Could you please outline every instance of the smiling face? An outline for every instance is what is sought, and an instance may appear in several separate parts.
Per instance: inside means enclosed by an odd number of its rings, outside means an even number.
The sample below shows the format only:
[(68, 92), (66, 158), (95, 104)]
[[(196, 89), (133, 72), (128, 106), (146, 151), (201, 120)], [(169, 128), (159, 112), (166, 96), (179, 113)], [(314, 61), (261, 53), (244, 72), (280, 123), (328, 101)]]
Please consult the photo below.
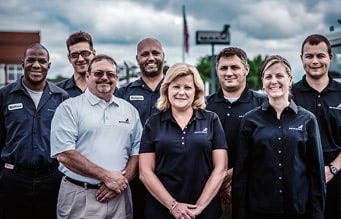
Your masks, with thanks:
[(286, 70), (285, 66), (281, 63), (275, 63), (269, 67), (265, 70), (262, 79), (263, 87), (269, 98), (270, 99), (274, 99), (283, 98), (286, 100), (288, 100), (292, 81), (289, 75)]
[(192, 75), (180, 76), (175, 79), (169, 84), (168, 91), (168, 98), (171, 105), (171, 108), (178, 111), (183, 111), (187, 110), (192, 107), (195, 95), (195, 91), (196, 91), (193, 79), (193, 75), (191, 74)]
[(74, 73), (79, 75), (84, 76), (88, 69), (88, 65), (96, 53), (90, 49), (90, 44), (87, 42), (80, 42), (73, 45), (69, 46), (69, 53), (68, 57), (69, 61), (72, 65), (74, 70)]
[(138, 44), (137, 51), (136, 59), (141, 71), (143, 77), (155, 77), (160, 75), (164, 72), (163, 71), (164, 53), (162, 49), (161, 45), (158, 41), (151, 39), (147, 39), (143, 40)]
[(307, 77), (309, 77), (312, 79), (319, 79), (323, 77), (328, 77), (328, 71), (331, 61), (331, 57), (330, 57), (328, 52), (328, 48), (325, 42), (321, 42), (316, 45), (312, 45), (308, 43), (304, 44), (303, 51), (301, 56), (301, 60), (304, 68), (306, 72)]
[(246, 85), (246, 77), (249, 71), (249, 67), (247, 65), (243, 64), (242, 60), (236, 55), (232, 55), (234, 56), (222, 57), (220, 58), (217, 64), (217, 73), (220, 85), (223, 90), (224, 91), (228, 93), (231, 92), (237, 92), (244, 89)]
[(92, 72), (88, 73), (88, 78), (87, 83), (89, 91), (96, 96), (108, 102), (111, 98), (115, 89), (117, 81), (117, 70), (115, 65), (109, 61), (105, 59), (103, 59), (92, 63), (91, 67), (91, 71)]
[(24, 77), (23, 81), (27, 87), (33, 90), (37, 90), (34, 88), (44, 86), (45, 84), (47, 73), (50, 67), (49, 56), (48, 52), (42, 47), (37, 45), (26, 50), (22, 65), (24, 70)]

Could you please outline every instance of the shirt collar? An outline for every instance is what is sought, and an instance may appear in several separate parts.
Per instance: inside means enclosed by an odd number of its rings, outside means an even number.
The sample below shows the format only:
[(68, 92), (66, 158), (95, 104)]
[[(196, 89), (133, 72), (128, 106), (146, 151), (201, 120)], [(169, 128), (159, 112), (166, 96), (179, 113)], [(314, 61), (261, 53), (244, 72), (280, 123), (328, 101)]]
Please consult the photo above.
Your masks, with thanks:
[[(15, 83), (14, 81), (14, 85), (10, 91), (10, 93), (13, 93), (17, 91), (21, 91), (26, 92), (26, 90), (23, 84), (22, 80), (24, 76), (21, 76)], [(52, 83), (51, 83), (47, 81), (45, 87), (43, 91), (45, 91), (47, 88), (49, 92), (54, 93), (61, 93), (64, 91), (58, 87)]]
[[(102, 99), (93, 94), (87, 89), (86, 89), (84, 93), (84, 94), (87, 98), (89, 101), (91, 105), (95, 105), (101, 103), (108, 103), (106, 102)], [(109, 105), (114, 104), (117, 106), (119, 106), (118, 102), (118, 98), (113, 95), (112, 96), (109, 102)]]
[[(331, 75), (328, 75), (329, 81), (327, 87), (321, 92), (330, 91), (338, 91), (337, 84), (338, 83), (329, 76)], [(306, 79), (306, 75), (305, 74), (302, 78), (302, 84), (301, 88), (305, 91), (309, 91), (314, 90), (314, 91), (316, 90), (312, 88), (308, 83)]]
[[(241, 95), (236, 102), (249, 102), (251, 97), (252, 91), (246, 87), (245, 87), (242, 93), (241, 94)], [(214, 102), (225, 102), (227, 101), (225, 97), (224, 96), (222, 89), (220, 88), (217, 93), (217, 94), (214, 99)]]
[[(205, 119), (206, 117), (204, 113), (204, 110), (200, 109), (196, 109), (193, 111), (193, 115), (191, 121), (195, 119), (202, 120), (200, 119)], [(161, 112), (161, 121), (163, 122), (168, 120), (173, 121), (174, 121), (174, 119), (171, 113), (170, 109), (163, 112)]]
[[(297, 114), (298, 110), (298, 108), (294, 101), (292, 100), (289, 102), (289, 106), (285, 108), (288, 109)], [(268, 99), (265, 101), (264, 101), (261, 107), (262, 110), (264, 111), (268, 111), (269, 109), (273, 109), (273, 108), (269, 103)]]
[[(133, 83), (132, 81), (131, 87), (146, 87), (148, 88), (147, 84), (141, 79), (143, 78), (139, 78), (139, 79), (134, 81)], [(158, 84), (156, 88), (156, 90), (157, 92), (160, 88), (163, 81), (163, 78)]]
[(67, 79), (66, 83), (65, 84), (65, 88), (67, 89), (75, 87), (78, 87), (75, 82), (74, 76), (70, 77), (72, 78)]

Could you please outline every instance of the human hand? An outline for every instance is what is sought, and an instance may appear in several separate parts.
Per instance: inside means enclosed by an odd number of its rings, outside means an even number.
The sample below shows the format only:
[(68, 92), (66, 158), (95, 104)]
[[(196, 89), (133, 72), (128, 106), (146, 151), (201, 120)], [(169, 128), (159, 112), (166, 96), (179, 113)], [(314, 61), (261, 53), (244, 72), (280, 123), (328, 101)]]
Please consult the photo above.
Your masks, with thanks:
[(102, 202), (106, 202), (110, 201), (110, 200), (118, 195), (119, 194), (114, 191), (110, 189), (104, 184), (102, 184), (100, 188), (97, 191), (95, 196), (97, 201)]
[(120, 193), (126, 189), (128, 185), (128, 179), (123, 175), (124, 173), (117, 171), (108, 171), (105, 177), (104, 178), (103, 183), (111, 190), (115, 191), (116, 193)]
[(184, 203), (180, 203), (178, 202), (177, 204), (171, 212), (171, 214), (175, 217), (173, 218), (180, 219), (193, 219), (195, 218), (195, 214), (191, 211), (193, 210), (198, 206), (190, 204)]
[(325, 175), (326, 183), (328, 183), (334, 176), (330, 171), (330, 170), (329, 166), (325, 166)]

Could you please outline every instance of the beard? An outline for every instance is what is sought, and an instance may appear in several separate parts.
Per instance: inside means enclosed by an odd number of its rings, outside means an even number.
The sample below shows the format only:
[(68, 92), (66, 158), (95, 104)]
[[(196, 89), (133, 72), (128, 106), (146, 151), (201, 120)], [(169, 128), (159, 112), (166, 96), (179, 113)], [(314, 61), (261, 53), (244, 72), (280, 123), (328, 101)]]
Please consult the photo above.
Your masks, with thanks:
[(163, 74), (163, 67), (162, 63), (157, 62), (156, 64), (157, 66), (156, 70), (148, 71), (146, 69), (145, 64), (139, 64), (140, 70), (141, 70), (141, 74), (146, 77), (152, 78), (161, 75), (159, 74)]

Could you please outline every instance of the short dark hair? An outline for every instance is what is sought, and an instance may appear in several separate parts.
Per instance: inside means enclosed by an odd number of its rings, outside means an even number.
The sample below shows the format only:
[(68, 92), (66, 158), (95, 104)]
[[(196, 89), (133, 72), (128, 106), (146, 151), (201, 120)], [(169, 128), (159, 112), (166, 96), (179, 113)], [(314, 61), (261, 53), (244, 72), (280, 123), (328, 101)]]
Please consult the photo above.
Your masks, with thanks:
[(114, 64), (116, 68), (116, 72), (118, 71), (118, 67), (116, 61), (111, 57), (107, 55), (103, 54), (101, 54), (94, 56), (94, 57), (90, 62), (88, 67), (88, 71), (89, 73), (91, 72), (91, 68), (93, 63), (98, 62), (102, 60), (106, 60), (113, 64), (113, 66)]
[(239, 48), (235, 47), (227, 47), (229, 48), (225, 48), (219, 52), (216, 58), (216, 63), (217, 65), (221, 57), (230, 57), (235, 55), (239, 57), (244, 65), (246, 66), (248, 64), (247, 61), (247, 55), (245, 51)]
[(70, 35), (66, 41), (66, 45), (69, 52), (69, 47), (80, 42), (88, 42), (91, 50), (93, 50), (93, 43), (92, 38), (90, 34), (82, 31), (80, 31), (75, 33), (74, 33)]
[(28, 50), (34, 48), (41, 48), (47, 52), (48, 60), (50, 59), (49, 51), (48, 51), (46, 47), (39, 43), (34, 43), (32, 44), (31, 44), (25, 49), (24, 56), (25, 57)]
[(317, 45), (322, 42), (326, 43), (328, 51), (330, 58), (332, 58), (332, 53), (331, 46), (329, 41), (325, 36), (318, 34), (313, 34), (311, 35), (310, 35), (303, 41), (301, 49), (301, 56), (303, 55), (303, 51), (305, 44), (309, 43), (311, 45)]

